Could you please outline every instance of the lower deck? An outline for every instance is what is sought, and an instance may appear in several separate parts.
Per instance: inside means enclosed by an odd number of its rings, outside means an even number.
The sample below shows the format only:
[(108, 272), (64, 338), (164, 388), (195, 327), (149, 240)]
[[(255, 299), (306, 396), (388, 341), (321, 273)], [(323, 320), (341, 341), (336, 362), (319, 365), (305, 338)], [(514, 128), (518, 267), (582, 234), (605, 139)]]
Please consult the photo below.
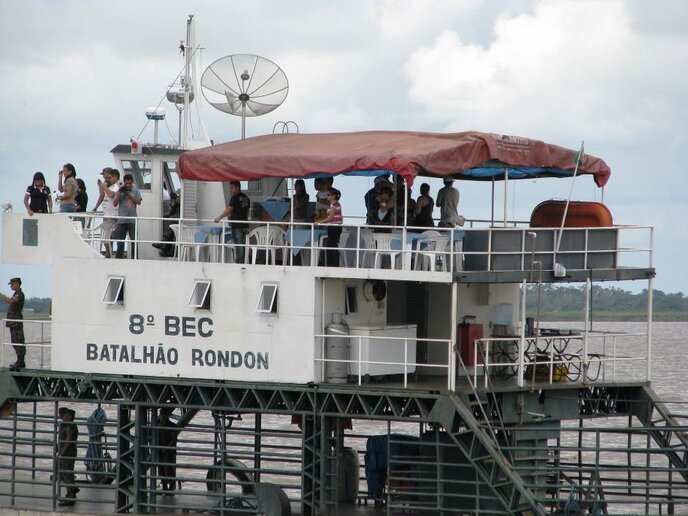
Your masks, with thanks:
[[(682, 405), (664, 404), (645, 383), (538, 383), (522, 388), (509, 378), (477, 390), (461, 377), (452, 393), (437, 379), (419, 375), (405, 386), (395, 378), (358, 385), (290, 385), (73, 374), (27, 369), (18, 373), (0, 372), (3, 411), (0, 420), (0, 507), (52, 510), (71, 484), (80, 488), (75, 506), (65, 508), (78, 513), (195, 513), (228, 514), (262, 504), (288, 504), (292, 514), (437, 514), (441, 512), (514, 514), (527, 509), (537, 515), (563, 509), (573, 495), (585, 509), (603, 508), (610, 513), (681, 513), (688, 509), (688, 428)], [(55, 460), (58, 406), (75, 409), (79, 431), (74, 484), (63, 476), (63, 464)], [(92, 415), (100, 407), (107, 416), (94, 431)], [(176, 436), (172, 444), (166, 440), (166, 410)], [(165, 490), (165, 481), (174, 481), (174, 496)], [(271, 514), (289, 514), (282, 508)]]

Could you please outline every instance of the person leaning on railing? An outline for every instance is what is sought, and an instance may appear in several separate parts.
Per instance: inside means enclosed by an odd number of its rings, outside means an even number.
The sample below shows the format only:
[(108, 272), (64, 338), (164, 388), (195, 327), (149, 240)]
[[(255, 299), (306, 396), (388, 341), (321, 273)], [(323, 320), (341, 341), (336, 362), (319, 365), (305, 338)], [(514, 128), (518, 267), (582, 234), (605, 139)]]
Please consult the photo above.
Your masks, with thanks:
[(14, 291), (12, 298), (0, 293), (0, 297), (8, 304), (7, 319), (6, 325), (10, 331), (10, 338), (16, 353), (17, 358), (14, 364), (9, 367), (11, 371), (18, 371), (26, 366), (25, 361), (26, 348), (25, 345), (25, 339), (23, 329), (23, 322), (15, 321), (18, 319), (23, 319), (23, 310), (25, 299), (24, 293), (21, 288), (22, 281), (18, 276), (9, 281), (10, 288)]
[(34, 174), (32, 184), (27, 187), (24, 198), (24, 204), (30, 216), (33, 216), (34, 213), (52, 213), (52, 205), (51, 190), (45, 183), (45, 178), (42, 172), (37, 172)]

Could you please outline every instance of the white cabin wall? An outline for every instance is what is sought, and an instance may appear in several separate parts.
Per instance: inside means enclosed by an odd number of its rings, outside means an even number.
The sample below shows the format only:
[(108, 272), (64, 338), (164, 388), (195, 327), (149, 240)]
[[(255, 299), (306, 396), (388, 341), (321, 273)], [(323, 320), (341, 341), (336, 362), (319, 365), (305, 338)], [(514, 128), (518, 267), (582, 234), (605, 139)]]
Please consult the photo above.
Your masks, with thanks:
[[(447, 339), (451, 338), (451, 285), (445, 284), (430, 284), (428, 296), (428, 338), (437, 339)], [(427, 360), (429, 364), (447, 364), (448, 352), (445, 344), (435, 343), (428, 343), (427, 352)], [(439, 368), (419, 368), (419, 372), (423, 374), (438, 375), (446, 375), (446, 370)]]
[(197, 182), (197, 214), (199, 219), (208, 221), (213, 220), (222, 213), (226, 206), (225, 197), (223, 191), (223, 183), (219, 182)]
[[(488, 337), (492, 335), (492, 329), (498, 314), (498, 308), (501, 303), (510, 303), (513, 309), (512, 328), (513, 332), (517, 332), (520, 319), (520, 284), (458, 284), (457, 320), (457, 324), (462, 322), (464, 317), (468, 315), (475, 315), (474, 323), (483, 325), (483, 337)], [(449, 339), (451, 335), (451, 285), (439, 284), (430, 284), (428, 315), (428, 338)], [(446, 346), (431, 343), (428, 347), (428, 364), (447, 364), (447, 351)], [(425, 368), (421, 370), (424, 374), (445, 374), (444, 370), (437, 368)]]
[[(330, 322), (334, 313), (339, 313), (343, 315), (343, 319), (350, 325), (377, 324), (386, 324), (387, 300), (377, 301), (370, 301), (365, 298), (363, 294), (363, 288), (364, 280), (349, 280), (329, 278), (327, 279), (318, 279), (317, 289), (319, 292), (324, 281), (325, 287), (324, 324), (326, 326)], [(356, 286), (358, 312), (346, 314), (345, 305), (345, 286)], [(322, 305), (319, 303), (316, 308), (319, 314)], [(320, 329), (320, 320), (318, 317), (317, 324)]]
[[(286, 269), (279, 267), (243, 267), (220, 264), (181, 262), (69, 259), (56, 260), (53, 278), (53, 330), (52, 365), (57, 370), (114, 374), (127, 374), (231, 380), (306, 383), (314, 380), (314, 318), (315, 282), (309, 269)], [(178, 355), (178, 364), (142, 363), (100, 358), (104, 344), (136, 348), (140, 359), (146, 346), (161, 348), (167, 353), (174, 349)], [(194, 348), (200, 352), (261, 353), (269, 359), (269, 368), (220, 367), (192, 361)], [(195, 327), (203, 316), (213, 321), (204, 325), (205, 334), (212, 328), (212, 335), (203, 338), (196, 329), (193, 336), (171, 335), (165, 328), (165, 316), (193, 318)], [(262, 282), (278, 283), (278, 314), (264, 314), (255, 312)], [(195, 279), (212, 280), (211, 310), (199, 310), (188, 306)], [(124, 306), (105, 305), (102, 300), (108, 276), (125, 276), (125, 293)], [(152, 325), (145, 325), (142, 334), (133, 334), (130, 328), (132, 314), (153, 317)], [(99, 359), (89, 360), (88, 343), (97, 345)]]
[[(66, 256), (102, 259), (101, 255), (85, 242), (75, 227), (72, 220), (65, 214), (35, 214), (31, 217), (26, 213), (17, 213), (5, 212), (2, 218), (3, 227), (2, 236), (2, 262), (6, 264), (39, 265), (51, 265), (56, 258)], [(37, 234), (36, 245), (24, 245), (24, 220), (28, 220), (30, 224), (37, 224)]]

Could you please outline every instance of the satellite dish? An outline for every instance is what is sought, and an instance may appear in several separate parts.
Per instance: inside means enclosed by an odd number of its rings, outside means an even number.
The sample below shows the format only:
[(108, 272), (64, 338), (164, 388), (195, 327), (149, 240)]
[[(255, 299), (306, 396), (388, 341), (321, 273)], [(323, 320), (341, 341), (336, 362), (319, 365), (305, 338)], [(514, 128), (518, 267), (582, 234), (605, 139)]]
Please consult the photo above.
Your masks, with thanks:
[(239, 54), (222, 57), (207, 67), (201, 78), (201, 89), (206, 100), (214, 107), (219, 110), (242, 118), (242, 140), (245, 136), (245, 118), (263, 115), (272, 111), (281, 105), (287, 96), (289, 87), (286, 75), (276, 64), (269, 60), (259, 56), (247, 54)]

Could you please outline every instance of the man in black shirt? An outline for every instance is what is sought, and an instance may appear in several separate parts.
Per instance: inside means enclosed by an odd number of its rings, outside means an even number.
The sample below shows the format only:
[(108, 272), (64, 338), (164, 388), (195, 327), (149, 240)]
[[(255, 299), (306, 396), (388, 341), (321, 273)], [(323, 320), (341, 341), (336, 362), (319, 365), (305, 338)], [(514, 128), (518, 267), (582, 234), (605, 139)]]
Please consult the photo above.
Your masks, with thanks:
[(66, 486), (67, 490), (65, 498), (60, 501), (57, 505), (64, 506), (73, 506), (76, 501), (76, 496), (79, 491), (75, 484), (74, 465), (77, 452), (78, 426), (74, 423), (75, 411), (65, 407), (60, 407), (58, 413), (60, 420), (58, 432), (58, 457), (59, 477), (60, 483)]
[(26, 348), (24, 347), (25, 339), (23, 329), (23, 323), (17, 320), (23, 319), (22, 313), (25, 300), (25, 296), (21, 289), (22, 280), (16, 276), (9, 281), (10, 287), (15, 293), (10, 297), (0, 293), (1, 298), (8, 304), (7, 317), (8, 320), (6, 324), (10, 331), (11, 342), (13, 343), (17, 358), (16, 362), (10, 366), (10, 371), (18, 371), (26, 366), (25, 361)]
[(241, 190), (240, 182), (233, 180), (230, 184), (230, 190), (231, 196), (228, 205), (222, 213), (215, 220), (216, 223), (226, 216), (231, 222), (231, 227), (233, 242), (238, 246), (235, 248), (236, 256), (236, 263), (244, 263), (246, 237), (248, 233), (248, 224), (239, 221), (247, 221), (250, 208), (250, 199)]

